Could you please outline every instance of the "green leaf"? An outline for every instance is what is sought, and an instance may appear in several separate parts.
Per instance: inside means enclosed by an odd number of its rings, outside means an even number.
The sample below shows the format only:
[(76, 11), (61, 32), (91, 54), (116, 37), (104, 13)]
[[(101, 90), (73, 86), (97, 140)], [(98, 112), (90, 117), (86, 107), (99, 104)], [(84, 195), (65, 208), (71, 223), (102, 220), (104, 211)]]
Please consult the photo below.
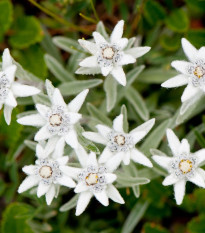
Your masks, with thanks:
[(34, 151), (36, 151), (36, 148), (37, 142), (32, 141), (28, 140), (25, 140), (24, 142), (27, 147)]
[(100, 79), (92, 79), (94, 80), (90, 80), (74, 81), (66, 82), (58, 86), (62, 94), (62, 95), (66, 96), (73, 95), (77, 94), (86, 89), (92, 88), (97, 86), (101, 84), (102, 82), (102, 80)]
[(63, 212), (68, 211), (74, 208), (77, 204), (78, 196), (80, 196), (76, 194), (73, 198), (72, 198), (66, 203), (60, 207), (60, 211)]
[(98, 32), (107, 40), (109, 37), (107, 33), (104, 25), (102, 21), (100, 21), (96, 26), (96, 31)]
[(12, 27), (13, 33), (11, 37), (10, 35), (9, 41), (10, 43), (14, 48), (21, 49), (29, 47), (31, 45), (41, 41), (43, 37), (43, 36), (40, 24), (38, 20), (33, 16), (22, 16), (18, 18), (17, 19), (14, 23), (13, 28)]
[(63, 65), (58, 62), (55, 58), (48, 54), (47, 54), (44, 56), (46, 64), (49, 69), (54, 76), (62, 82), (66, 82), (74, 80), (74, 79), (73, 75), (64, 68)]
[(187, 34), (186, 38), (194, 45), (199, 48), (203, 46), (204, 46), (205, 30), (203, 29), (199, 29), (197, 30), (189, 30), (187, 33)]
[(186, 32), (188, 30), (189, 26), (189, 19), (186, 13), (183, 9), (177, 9), (173, 11), (172, 12), (165, 21), (167, 27), (176, 32), (182, 33), (180, 32)]
[(185, 1), (192, 12), (193, 11), (200, 12), (204, 13), (205, 11), (205, 1), (203, 0), (185, 0)]
[(137, 202), (128, 216), (123, 225), (121, 233), (132, 233), (134, 229), (137, 225), (145, 213), (149, 205), (149, 203), (147, 202)]
[[(57, 37), (53, 37), (53, 43), (58, 47), (70, 53), (75, 53), (80, 50), (81, 50), (81, 46), (77, 43), (77, 41), (72, 39), (61, 36), (55, 36)], [(83, 50), (82, 51), (83, 53)]]
[(188, 224), (188, 231), (191, 233), (204, 233), (205, 231), (205, 215), (203, 215), (205, 214), (201, 215), (198, 217), (193, 218)]
[(35, 104), (39, 104), (37, 103), (49, 106), (51, 105), (50, 101), (47, 95), (46, 95), (42, 93), (40, 93), (40, 94), (32, 96), (33, 100)]
[(149, 112), (143, 99), (137, 90), (136, 91), (133, 87), (129, 87), (125, 96), (126, 98), (131, 104), (139, 116), (145, 121), (147, 121), (149, 118)]
[(169, 51), (176, 51), (178, 48), (179, 50), (179, 48), (181, 44), (181, 34), (180, 36), (178, 35), (170, 35), (172, 36), (166, 35), (162, 35), (160, 38), (160, 43), (163, 48)]
[(13, 9), (12, 5), (10, 1), (2, 0), (0, 3), (0, 13), (1, 11), (0, 18), (0, 26), (1, 24), (0, 31), (0, 35), (3, 35), (10, 27), (12, 21)]
[(97, 120), (102, 124), (105, 124), (109, 126), (112, 126), (112, 122), (106, 115), (105, 116), (103, 112), (98, 109), (93, 105), (89, 103), (87, 103), (87, 107), (89, 114)]
[(121, 114), (123, 114), (123, 128), (125, 133), (128, 133), (129, 129), (129, 126), (127, 116), (127, 109), (125, 105), (124, 104), (121, 108)]
[(117, 98), (117, 82), (113, 77), (109, 76), (105, 79), (104, 84), (104, 88), (106, 95), (106, 102), (107, 112), (109, 112), (114, 108)]
[(146, 233), (168, 233), (170, 232), (162, 227), (162, 226), (150, 223), (146, 223), (143, 227), (143, 232)]
[(28, 223), (28, 220), (32, 218), (35, 212), (34, 208), (26, 204), (20, 203), (11, 203), (6, 209), (3, 214), (2, 227), (2, 233), (6, 233), (10, 232), (15, 233), (34, 233)]

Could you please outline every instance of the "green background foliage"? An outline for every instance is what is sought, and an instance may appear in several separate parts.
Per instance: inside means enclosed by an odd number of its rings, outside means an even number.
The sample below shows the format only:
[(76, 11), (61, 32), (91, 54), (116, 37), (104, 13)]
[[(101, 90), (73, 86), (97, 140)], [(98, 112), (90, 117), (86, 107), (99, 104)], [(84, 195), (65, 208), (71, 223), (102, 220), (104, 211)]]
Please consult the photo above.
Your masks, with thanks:
[[(149, 148), (158, 149), (170, 154), (165, 137), (165, 131), (167, 127), (173, 128), (180, 138), (186, 138), (190, 141), (192, 151), (205, 147), (205, 138), (204, 97), (179, 117), (180, 99), (184, 87), (166, 90), (161, 88), (160, 84), (177, 73), (170, 66), (171, 60), (185, 59), (181, 46), (180, 38), (185, 37), (198, 48), (205, 45), (205, 0), (118, 0), (114, 1), (106, 0), (46, 0), (42, 1), (24, 0), (12, 1), (0, 0), (0, 49), (9, 48), (15, 60), (19, 62), (27, 72), (20, 72), (17, 76), (23, 76), (40, 83), (48, 78), (59, 88), (67, 101), (85, 88), (92, 88), (81, 111), (84, 115), (85, 119), (82, 125), (85, 130), (95, 130), (94, 126), (98, 123), (104, 123), (110, 125), (113, 118), (121, 112), (125, 115), (124, 125), (127, 130), (127, 118), (131, 129), (151, 118), (156, 117), (156, 124), (149, 135), (142, 142), (139, 147), (147, 156), (151, 156)], [(65, 188), (61, 188), (61, 195), (48, 208), (43, 197), (39, 199), (31, 192), (26, 192), (21, 195), (17, 194), (17, 188), (25, 176), (20, 169), (24, 166), (33, 163), (35, 158), (35, 143), (31, 142), (37, 129), (30, 127), (24, 127), (16, 123), (16, 115), (23, 111), (34, 110), (33, 102), (47, 103), (47, 97), (42, 94), (33, 98), (18, 99), (18, 108), (13, 112), (11, 126), (5, 124), (2, 109), (0, 113), (0, 207), (1, 229), (2, 233), (39, 233), (43, 232), (82, 233), (129, 233), (133, 232), (154, 233), (205, 233), (205, 190), (197, 188), (191, 184), (187, 184), (187, 192), (182, 206), (176, 206), (172, 187), (163, 187), (161, 183), (166, 172), (156, 165), (153, 170), (132, 164), (131, 169), (123, 168), (126, 175), (118, 184), (126, 205), (119, 205), (111, 201), (109, 207), (103, 207), (97, 201), (93, 199), (87, 210), (80, 217), (76, 218), (74, 208), (77, 199), (72, 199), (74, 192)], [(111, 32), (114, 26), (120, 18), (125, 20), (124, 36), (130, 38), (137, 36), (138, 43), (144, 46), (152, 46), (151, 52), (138, 59), (137, 64), (125, 66), (128, 84), (125, 88), (116, 84), (115, 80), (108, 77), (104, 83), (102, 75), (90, 76), (74, 74), (80, 60), (86, 55), (77, 43), (77, 38), (89, 39), (94, 31), (99, 20), (103, 21), (107, 32)], [(103, 149), (84, 139), (80, 138), (85, 147), (98, 153)], [(151, 183), (140, 186), (135, 177), (146, 177), (151, 179)], [(106, 36), (104, 28), (100, 22), (96, 29)], [(69, 211), (63, 212), (59, 211), (60, 207), (71, 199), (64, 208)], [(126, 179), (130, 179), (133, 183), (126, 186)], [(66, 148), (66, 152), (70, 153), (70, 148)], [(83, 130), (79, 125), (79, 133)]]

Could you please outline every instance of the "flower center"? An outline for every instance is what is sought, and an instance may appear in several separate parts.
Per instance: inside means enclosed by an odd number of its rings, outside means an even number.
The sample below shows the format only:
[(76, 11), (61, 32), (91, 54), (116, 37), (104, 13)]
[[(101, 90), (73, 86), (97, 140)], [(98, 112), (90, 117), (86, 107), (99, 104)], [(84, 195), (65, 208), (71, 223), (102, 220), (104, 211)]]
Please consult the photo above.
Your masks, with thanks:
[(103, 58), (108, 59), (113, 59), (115, 53), (112, 47), (108, 47), (102, 50), (102, 54)]
[(186, 160), (182, 159), (179, 164), (179, 169), (183, 172), (181, 173), (185, 174), (189, 173), (192, 169), (193, 165), (191, 161), (190, 160)]
[(62, 116), (61, 116), (58, 114), (54, 114), (50, 116), (49, 121), (52, 126), (60, 126), (62, 122)]
[(89, 186), (94, 185), (98, 183), (98, 174), (96, 173), (90, 173), (90, 175), (89, 173), (87, 177), (86, 175), (86, 184)]
[(46, 178), (47, 179), (51, 177), (53, 172), (52, 168), (50, 166), (44, 165), (46, 166), (42, 166), (39, 171), (39, 173), (42, 178)]
[(115, 135), (114, 142), (116, 143), (120, 146), (124, 145), (125, 143), (125, 137), (122, 135), (117, 135), (116, 137)]
[(199, 78), (200, 79), (204, 74), (204, 72), (202, 68), (203, 67), (197, 66), (193, 72), (195, 76)]

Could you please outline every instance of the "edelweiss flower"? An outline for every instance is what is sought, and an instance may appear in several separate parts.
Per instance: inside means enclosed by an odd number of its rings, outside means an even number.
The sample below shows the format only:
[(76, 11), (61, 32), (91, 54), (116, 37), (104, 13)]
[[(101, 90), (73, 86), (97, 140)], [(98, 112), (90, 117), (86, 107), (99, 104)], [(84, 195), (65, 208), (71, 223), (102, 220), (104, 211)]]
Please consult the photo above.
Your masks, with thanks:
[(182, 96), (181, 98), (182, 102), (186, 102), (185, 101), (190, 99), (195, 96), (198, 92), (205, 92), (205, 47), (203, 47), (198, 50), (190, 44), (191, 43), (184, 38), (182, 40), (182, 45), (184, 52), (189, 60), (190, 60), (190, 62), (182, 61), (174, 61), (170, 64), (178, 71), (182, 73), (170, 79), (163, 83), (162, 82), (162, 87), (172, 88), (175, 87), (182, 86), (188, 84), (184, 91)]
[(173, 157), (163, 156), (154, 155), (152, 158), (161, 166), (167, 170), (171, 174), (165, 178), (163, 182), (164, 186), (170, 185), (174, 185), (174, 189), (176, 202), (179, 206), (182, 202), (185, 194), (185, 190), (186, 182), (189, 181), (201, 187), (205, 188), (205, 181), (204, 183), (205, 175), (205, 171), (199, 167), (201, 163), (205, 160), (205, 149), (202, 149), (194, 153), (190, 153), (190, 146), (187, 140), (185, 138), (180, 142), (179, 140), (171, 129), (167, 129), (167, 137), (170, 148), (173, 154)]
[(118, 203), (124, 204), (124, 201), (117, 189), (112, 184), (118, 177), (112, 172), (119, 166), (120, 162), (119, 157), (114, 157), (105, 164), (98, 164), (95, 153), (92, 152), (88, 155), (85, 150), (80, 146), (77, 151), (76, 151), (80, 162), (83, 168), (63, 167), (62, 169), (64, 173), (74, 178), (78, 183), (75, 189), (75, 193), (80, 193), (76, 209), (76, 215), (79, 216), (86, 208), (89, 203), (91, 198), (94, 196), (102, 205), (107, 206), (109, 205), (109, 198)]
[(77, 135), (73, 126), (80, 120), (81, 116), (78, 112), (82, 105), (86, 97), (89, 90), (88, 89), (83, 91), (79, 94), (67, 105), (64, 101), (59, 89), (55, 88), (51, 100), (52, 106), (50, 107), (41, 104), (37, 104), (36, 107), (38, 111), (38, 114), (34, 114), (27, 116), (21, 118), (16, 121), (19, 123), (25, 125), (29, 125), (33, 126), (42, 127), (36, 134), (34, 140), (39, 141), (49, 139), (55, 137), (59, 138), (63, 137), (67, 144), (73, 148), (77, 148), (78, 144)]
[(6, 123), (9, 125), (11, 121), (11, 115), (13, 108), (17, 107), (16, 97), (25, 97), (34, 95), (39, 94), (40, 90), (34, 87), (26, 85), (23, 85), (13, 80), (15, 80), (15, 75), (17, 67), (12, 62), (12, 58), (10, 54), (9, 49), (5, 49), (3, 53), (2, 60), (2, 70), (0, 73), (0, 109), (4, 106), (4, 115)]
[(128, 134), (124, 132), (123, 127), (123, 116), (121, 113), (113, 122), (113, 129), (110, 128), (104, 125), (97, 125), (98, 133), (90, 132), (83, 132), (83, 136), (94, 142), (106, 145), (106, 146), (100, 157), (99, 162), (104, 163), (114, 155), (118, 155), (124, 163), (126, 165), (130, 164), (130, 158), (135, 162), (142, 164), (149, 167), (153, 167), (151, 161), (141, 152), (135, 148), (135, 144), (139, 142), (151, 129), (155, 123), (155, 119), (152, 119), (134, 129)]
[[(131, 64), (136, 62), (136, 58), (142, 56), (150, 50), (150, 47), (141, 47), (133, 48), (125, 50), (128, 43), (128, 38), (122, 38), (124, 22), (122, 19), (115, 27), (108, 41), (98, 32), (94, 32), (93, 35), (95, 43), (84, 40), (78, 40), (81, 46), (87, 51), (93, 55), (82, 60), (79, 65), (82, 67), (87, 67), (89, 71), (93, 74), (101, 72), (104, 76), (111, 74), (121, 85), (126, 86), (126, 77), (124, 72), (122, 68), (123, 65)], [(83, 74), (81, 71), (81, 67), (75, 72), (78, 74)], [(85, 71), (84, 74), (87, 74)]]
[(46, 196), (46, 201), (49, 206), (54, 198), (58, 196), (60, 186), (62, 185), (73, 189), (76, 185), (72, 178), (70, 177), (62, 171), (61, 167), (66, 167), (68, 160), (68, 156), (63, 156), (63, 149), (64, 147), (62, 139), (56, 148), (53, 153), (50, 154), (47, 149), (38, 144), (36, 150), (36, 155), (38, 159), (36, 160), (35, 165), (24, 166), (22, 170), (29, 176), (23, 181), (18, 190), (19, 194), (35, 186), (38, 186), (37, 191), (37, 196), (40, 197), (44, 195)]

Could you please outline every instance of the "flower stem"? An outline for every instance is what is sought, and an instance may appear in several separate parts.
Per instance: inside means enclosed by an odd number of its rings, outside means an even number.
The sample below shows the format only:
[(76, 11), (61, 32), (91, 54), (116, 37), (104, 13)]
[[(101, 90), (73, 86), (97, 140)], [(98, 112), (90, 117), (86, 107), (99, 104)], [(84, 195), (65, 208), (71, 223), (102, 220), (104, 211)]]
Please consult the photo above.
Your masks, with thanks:
[(94, 6), (93, 1), (94, 0), (90, 0), (91, 6), (94, 14), (97, 21), (98, 23), (100, 20)]

